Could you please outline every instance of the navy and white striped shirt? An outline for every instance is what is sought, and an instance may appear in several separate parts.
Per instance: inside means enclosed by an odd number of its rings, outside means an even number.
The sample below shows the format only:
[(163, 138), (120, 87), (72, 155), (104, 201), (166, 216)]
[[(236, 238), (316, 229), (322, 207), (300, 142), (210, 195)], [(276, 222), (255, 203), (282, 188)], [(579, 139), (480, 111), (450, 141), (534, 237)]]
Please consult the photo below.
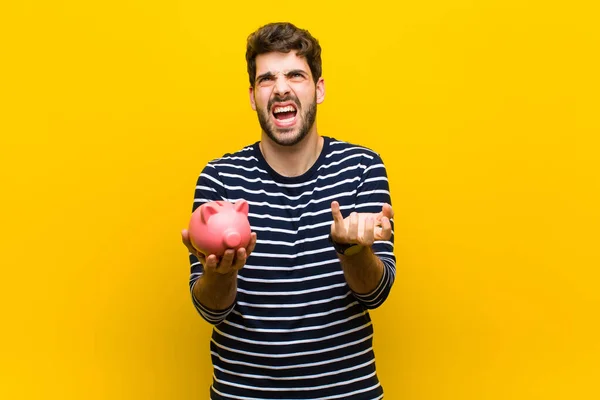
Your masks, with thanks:
[[(376, 374), (372, 324), (368, 311), (381, 305), (389, 295), (395, 276), (395, 257), (393, 251), (393, 229), (391, 240), (374, 242), (373, 249), (383, 262), (384, 270), (381, 282), (373, 292), (361, 295), (353, 292), (346, 283), (337, 255), (327, 239), (332, 222), (331, 201), (338, 201), (345, 219), (352, 211), (379, 213), (384, 203), (391, 203), (386, 169), (378, 154), (367, 148), (324, 136), (324, 147), (317, 161), (306, 173), (297, 177), (283, 177), (273, 170), (264, 159), (257, 143), (212, 161), (205, 166), (197, 181), (193, 210), (208, 201), (223, 200), (233, 202), (243, 198), (249, 203), (249, 219), (252, 230), (257, 233), (257, 243), (245, 266), (238, 272), (238, 289), (235, 303), (227, 310), (212, 310), (203, 306), (192, 296), (193, 303), (202, 317), (214, 326), (210, 346), (214, 371), (210, 395), (212, 400), (229, 399), (347, 399), (370, 400), (383, 398), (383, 389)], [(204, 270), (195, 256), (190, 255), (191, 270), (190, 291)]]

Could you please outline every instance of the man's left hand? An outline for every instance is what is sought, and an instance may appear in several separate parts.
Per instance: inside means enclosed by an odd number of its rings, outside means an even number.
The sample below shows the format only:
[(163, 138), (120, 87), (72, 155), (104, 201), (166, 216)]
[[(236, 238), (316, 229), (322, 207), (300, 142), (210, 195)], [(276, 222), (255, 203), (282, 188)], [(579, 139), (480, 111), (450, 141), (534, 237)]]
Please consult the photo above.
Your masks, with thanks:
[(331, 207), (333, 218), (333, 223), (331, 226), (331, 235), (333, 240), (339, 243), (358, 244), (367, 247), (371, 246), (375, 241), (386, 240), (390, 239), (392, 230), (390, 220), (394, 214), (392, 207), (387, 203), (383, 205), (381, 213), (361, 213), (353, 212), (347, 217), (343, 219), (338, 201), (332, 201)]

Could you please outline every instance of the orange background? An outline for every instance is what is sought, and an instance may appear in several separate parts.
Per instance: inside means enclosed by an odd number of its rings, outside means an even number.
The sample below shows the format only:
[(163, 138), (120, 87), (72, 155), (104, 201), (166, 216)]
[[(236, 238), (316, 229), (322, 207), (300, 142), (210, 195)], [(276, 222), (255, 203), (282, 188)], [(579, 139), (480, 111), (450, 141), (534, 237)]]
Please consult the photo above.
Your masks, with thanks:
[(311, 1), (288, 3), (108, 0), (85, 2), (66, 0), (9, 2), (0, 6), (0, 140), (2, 307), (0, 399), (206, 399), (212, 374), (208, 349), (210, 327), (195, 313), (189, 296), (187, 255), (178, 234), (187, 224), (196, 177), (206, 161), (259, 139), (260, 130), (247, 98), (248, 83), (244, 58), (246, 36), (264, 22), (286, 19), (310, 30), (322, 43), (327, 96), (319, 111), (319, 132), (379, 150), (388, 167), (396, 216), (397, 281), (388, 302), (374, 313), (378, 370), (389, 400), (461, 399), (600, 399), (600, 294), (599, 61), (600, 36), (598, 7), (582, 1), (427, 1), (335, 2)]

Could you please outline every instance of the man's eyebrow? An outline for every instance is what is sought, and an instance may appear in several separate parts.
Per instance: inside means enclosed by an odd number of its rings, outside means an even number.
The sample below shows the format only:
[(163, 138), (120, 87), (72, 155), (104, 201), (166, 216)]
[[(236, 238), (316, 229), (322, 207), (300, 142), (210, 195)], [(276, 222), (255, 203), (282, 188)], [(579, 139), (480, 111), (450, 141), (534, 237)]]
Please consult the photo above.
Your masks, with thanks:
[(260, 75), (256, 78), (256, 81), (259, 81), (265, 78), (270, 77), (274, 77), (274, 74), (271, 72), (267, 72)]
[(300, 74), (306, 76), (307, 74), (308, 73), (301, 69), (293, 69), (295, 70), (291, 70), (286, 73), (286, 76), (290, 76), (296, 74)]
[[(300, 74), (304, 76), (308, 76), (307, 72), (301, 69), (292, 69), (294, 70), (287, 71), (285, 74), (286, 78), (296, 74)], [(276, 75), (269, 71), (258, 76), (257, 75), (256, 81), (259, 82), (263, 79), (266, 78), (272, 78)]]

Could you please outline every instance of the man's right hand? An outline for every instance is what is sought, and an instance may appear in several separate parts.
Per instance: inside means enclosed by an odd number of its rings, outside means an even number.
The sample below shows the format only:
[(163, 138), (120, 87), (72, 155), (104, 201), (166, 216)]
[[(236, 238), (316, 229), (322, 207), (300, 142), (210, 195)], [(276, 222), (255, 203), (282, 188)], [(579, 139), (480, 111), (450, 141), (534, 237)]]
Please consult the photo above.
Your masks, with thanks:
[(246, 248), (239, 248), (237, 252), (233, 249), (227, 249), (221, 258), (213, 254), (207, 256), (195, 249), (191, 243), (188, 230), (184, 229), (181, 234), (183, 244), (187, 247), (188, 251), (196, 256), (203, 266), (205, 275), (218, 274), (225, 275), (241, 269), (246, 263), (247, 259), (255, 248), (257, 237), (255, 232), (251, 232), (250, 242)]

